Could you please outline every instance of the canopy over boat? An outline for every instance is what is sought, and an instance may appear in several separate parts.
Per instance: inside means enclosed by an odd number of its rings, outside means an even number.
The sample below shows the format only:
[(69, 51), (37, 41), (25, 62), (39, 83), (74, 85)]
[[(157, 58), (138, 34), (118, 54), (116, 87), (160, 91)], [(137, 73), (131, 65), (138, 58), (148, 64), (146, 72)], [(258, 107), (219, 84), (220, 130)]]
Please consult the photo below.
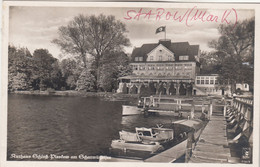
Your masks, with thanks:
[(179, 124), (192, 128), (196, 131), (202, 128), (203, 124), (203, 121), (197, 119), (195, 120), (179, 120), (174, 122), (174, 124)]

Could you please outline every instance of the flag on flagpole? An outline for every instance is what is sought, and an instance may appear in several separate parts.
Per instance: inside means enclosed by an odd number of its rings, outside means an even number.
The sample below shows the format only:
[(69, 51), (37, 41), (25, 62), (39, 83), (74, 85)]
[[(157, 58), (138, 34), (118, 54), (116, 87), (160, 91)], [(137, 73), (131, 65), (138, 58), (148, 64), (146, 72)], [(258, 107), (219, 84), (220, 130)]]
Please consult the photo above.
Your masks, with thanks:
[(165, 32), (166, 28), (166, 26), (162, 26), (156, 29), (156, 34), (161, 32)]

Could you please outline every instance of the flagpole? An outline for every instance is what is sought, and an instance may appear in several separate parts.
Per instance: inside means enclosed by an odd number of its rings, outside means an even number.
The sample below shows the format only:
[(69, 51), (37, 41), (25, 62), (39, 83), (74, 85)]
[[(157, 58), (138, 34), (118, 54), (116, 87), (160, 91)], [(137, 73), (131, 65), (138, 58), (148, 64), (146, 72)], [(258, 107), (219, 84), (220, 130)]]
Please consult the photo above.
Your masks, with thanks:
[(166, 25), (165, 27), (165, 41), (166, 39)]

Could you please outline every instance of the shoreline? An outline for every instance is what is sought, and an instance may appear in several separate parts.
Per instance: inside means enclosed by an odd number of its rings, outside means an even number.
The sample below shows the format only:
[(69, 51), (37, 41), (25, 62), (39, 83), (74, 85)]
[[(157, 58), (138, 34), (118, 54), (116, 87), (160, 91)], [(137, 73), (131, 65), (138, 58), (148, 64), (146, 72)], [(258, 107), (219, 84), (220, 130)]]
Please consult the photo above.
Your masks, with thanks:
[(9, 94), (17, 94), (30, 95), (34, 95), (53, 96), (59, 96), (84, 97), (100, 97), (105, 99), (106, 100), (112, 101), (123, 100), (138, 99), (138, 94), (127, 94), (108, 92), (93, 92), (77, 91), (73, 90), (59, 91), (41, 91), (38, 90), (34, 91), (15, 91), (7, 93)]

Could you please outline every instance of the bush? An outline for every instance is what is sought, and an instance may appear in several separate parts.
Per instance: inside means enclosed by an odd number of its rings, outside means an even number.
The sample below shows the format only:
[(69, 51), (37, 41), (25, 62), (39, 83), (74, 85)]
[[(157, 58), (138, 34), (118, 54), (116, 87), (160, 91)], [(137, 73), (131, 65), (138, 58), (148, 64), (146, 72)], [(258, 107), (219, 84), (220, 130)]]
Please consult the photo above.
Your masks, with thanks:
[(55, 90), (52, 88), (47, 88), (46, 92), (47, 91), (49, 93), (55, 93)]
[(138, 90), (139, 89), (135, 86), (137, 85), (133, 85), (130, 89), (130, 94), (137, 94)]

